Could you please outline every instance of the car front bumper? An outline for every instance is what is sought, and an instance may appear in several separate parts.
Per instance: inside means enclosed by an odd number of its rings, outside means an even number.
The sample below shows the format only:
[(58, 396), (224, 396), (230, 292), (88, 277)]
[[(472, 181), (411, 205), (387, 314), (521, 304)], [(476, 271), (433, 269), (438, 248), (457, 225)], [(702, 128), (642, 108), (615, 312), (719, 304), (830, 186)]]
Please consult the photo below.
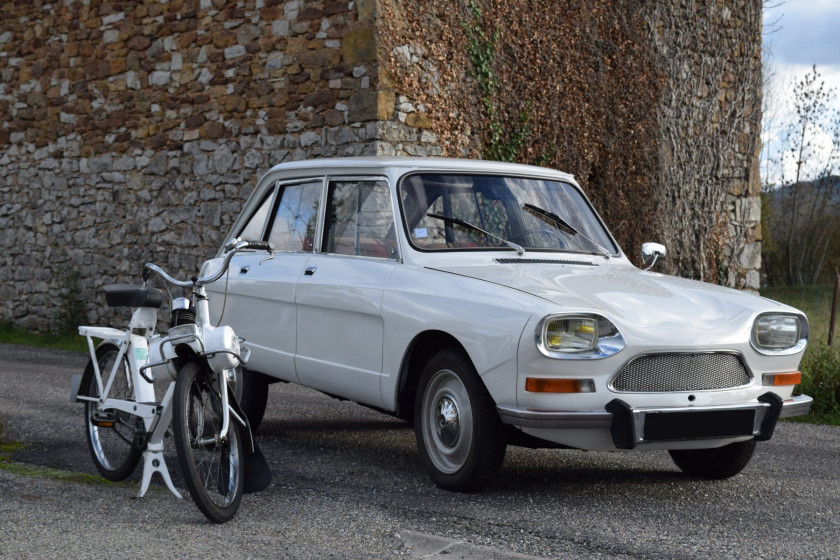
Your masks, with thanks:
[(805, 395), (799, 395), (783, 400), (773, 393), (765, 393), (755, 402), (743, 405), (681, 407), (677, 408), (634, 408), (619, 399), (611, 400), (603, 410), (581, 411), (552, 411), (522, 410), (501, 406), (497, 407), (501, 422), (522, 428), (552, 430), (609, 430), (613, 443), (617, 449), (632, 449), (641, 443), (675, 441), (753, 437), (760, 440), (770, 439), (778, 419), (807, 414), (814, 399)]

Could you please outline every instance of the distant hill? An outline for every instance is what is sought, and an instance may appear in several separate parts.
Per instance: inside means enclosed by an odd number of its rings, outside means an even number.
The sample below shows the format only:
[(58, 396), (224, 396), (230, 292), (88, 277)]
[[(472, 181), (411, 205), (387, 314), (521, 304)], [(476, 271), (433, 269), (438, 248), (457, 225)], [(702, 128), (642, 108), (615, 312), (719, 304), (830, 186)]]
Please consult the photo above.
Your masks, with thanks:
[[(801, 181), (798, 186), (802, 189), (800, 193), (803, 199), (810, 199), (811, 195), (819, 194), (828, 190), (831, 202), (836, 204), (840, 203), (840, 175), (830, 175), (811, 181)], [(788, 184), (772, 190), (765, 193), (769, 202), (773, 205), (787, 203), (792, 195), (791, 190), (797, 185), (793, 184)]]

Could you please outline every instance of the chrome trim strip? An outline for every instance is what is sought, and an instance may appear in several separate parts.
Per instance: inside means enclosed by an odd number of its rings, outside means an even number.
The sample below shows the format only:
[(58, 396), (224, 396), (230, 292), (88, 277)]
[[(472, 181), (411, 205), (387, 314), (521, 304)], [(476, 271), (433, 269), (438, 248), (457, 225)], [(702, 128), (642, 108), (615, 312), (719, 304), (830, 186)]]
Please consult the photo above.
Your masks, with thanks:
[(599, 411), (543, 411), (521, 410), (498, 405), (497, 410), (503, 423), (521, 427), (555, 429), (593, 429), (610, 428), (612, 424), (612, 414), (603, 410)]
[[(610, 429), (613, 422), (613, 415), (605, 410), (599, 411), (545, 411), (523, 410), (497, 405), (497, 411), (503, 423), (525, 428), (558, 429)], [(760, 434), (762, 423), (770, 405), (766, 403), (751, 403), (744, 405), (696, 406), (665, 408), (645, 408), (633, 409), (635, 439), (637, 443), (643, 443), (644, 420), (645, 414), (660, 413), (691, 412), (706, 412), (744, 410), (756, 410), (753, 435)], [(785, 417), (797, 414), (804, 414), (803, 409), (810, 408), (812, 398), (802, 395), (784, 403), (781, 416)]]
[(785, 418), (804, 415), (809, 413), (814, 399), (806, 395), (797, 395), (787, 400), (782, 403), (782, 409), (780, 414), (780, 418)]

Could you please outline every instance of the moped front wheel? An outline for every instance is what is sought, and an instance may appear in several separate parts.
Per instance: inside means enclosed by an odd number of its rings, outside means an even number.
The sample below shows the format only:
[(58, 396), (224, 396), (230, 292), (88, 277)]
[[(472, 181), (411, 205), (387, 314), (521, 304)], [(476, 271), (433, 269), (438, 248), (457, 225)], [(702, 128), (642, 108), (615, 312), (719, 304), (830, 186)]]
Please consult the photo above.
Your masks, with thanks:
[(190, 362), (181, 367), (175, 387), (173, 423), (175, 444), (180, 466), (189, 492), (199, 510), (210, 520), (217, 523), (223, 523), (233, 518), (238, 510), (244, 487), (244, 457), (239, 424), (231, 418), (226, 436), (222, 437), (223, 415), (221, 392), (224, 385), (219, 382), (219, 375), (208, 371), (200, 362)]
[[(85, 412), (86, 434), (90, 453), (96, 467), (102, 476), (114, 482), (123, 480), (132, 474), (143, 452), (138, 444), (143, 439), (144, 426), (141, 418), (123, 411), (99, 409), (96, 401), (85, 401)], [(134, 389), (127, 360), (124, 355), (115, 372), (115, 376), (108, 396), (115, 399), (134, 401)], [(110, 374), (119, 356), (119, 347), (110, 343), (104, 343), (96, 349), (96, 357), (103, 384), (106, 384)], [(89, 361), (82, 378), (81, 387), (83, 395), (96, 398), (100, 396), (92, 361)]]

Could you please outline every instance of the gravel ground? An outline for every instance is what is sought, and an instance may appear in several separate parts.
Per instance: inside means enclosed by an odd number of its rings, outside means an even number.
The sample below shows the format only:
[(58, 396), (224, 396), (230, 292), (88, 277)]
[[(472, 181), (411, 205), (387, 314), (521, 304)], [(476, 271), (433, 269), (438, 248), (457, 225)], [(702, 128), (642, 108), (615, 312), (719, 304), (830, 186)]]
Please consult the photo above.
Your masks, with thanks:
[[(421, 468), (412, 431), (405, 422), (292, 385), (278, 384), (271, 386), (269, 410), (257, 437), (273, 471), (273, 484), (264, 492), (244, 497), (237, 518), (222, 527), (207, 522), (188, 497), (179, 502), (158, 481), (142, 501), (131, 498), (139, 488), (139, 469), (128, 486), (67, 482), (48, 475), (23, 475), (0, 468), (0, 557), (19, 558), (183, 557), (302, 558), (618, 558), (836, 558), (840, 519), (840, 428), (790, 423), (780, 424), (772, 441), (760, 444), (754, 460), (740, 476), (717, 482), (695, 480), (680, 474), (665, 452), (603, 453), (510, 448), (498, 483), (482, 493), (465, 495), (437, 490)], [(87, 358), (73, 353), (0, 345), (0, 413), (6, 421), (6, 439), (24, 441), (28, 447), (12, 455), (17, 462), (91, 474), (96, 473), (86, 447), (82, 406), (68, 403), (69, 376), (82, 369)], [(169, 448), (167, 460), (173, 471), (177, 460)], [(177, 487), (184, 487), (177, 471), (173, 475)]]

